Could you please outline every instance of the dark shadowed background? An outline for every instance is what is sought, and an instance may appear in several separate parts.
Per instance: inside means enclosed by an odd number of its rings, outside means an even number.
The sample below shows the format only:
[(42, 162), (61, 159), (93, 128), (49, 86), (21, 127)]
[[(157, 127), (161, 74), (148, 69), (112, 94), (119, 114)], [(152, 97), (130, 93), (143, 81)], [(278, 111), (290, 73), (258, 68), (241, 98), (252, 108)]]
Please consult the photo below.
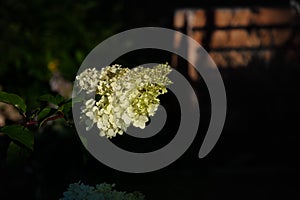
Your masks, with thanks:
[[(124, 55), (116, 61), (121, 64), (130, 67), (145, 63), (162, 63), (169, 62), (187, 77), (197, 92), (200, 102), (201, 118), (199, 132), (192, 145), (184, 155), (168, 167), (154, 172), (142, 174), (131, 174), (116, 171), (105, 166), (92, 157), (85, 149), (77, 136), (75, 128), (58, 122), (44, 128), (35, 135), (35, 149), (32, 156), (16, 165), (7, 163), (7, 138), (0, 134), (0, 199), (15, 199), (20, 196), (24, 199), (59, 199), (70, 183), (81, 181), (91, 185), (104, 182), (117, 184), (117, 189), (131, 191), (137, 190), (145, 194), (147, 199), (247, 199), (290, 199), (299, 193), (298, 169), (295, 165), (299, 159), (299, 76), (300, 40), (299, 11), (299, 1), (233, 1), (227, 2), (219, 0), (203, 1), (106, 1), (86, 0), (66, 1), (48, 0), (41, 2), (37, 0), (27, 1), (1, 0), (0, 8), (0, 90), (16, 93), (23, 97), (32, 109), (37, 105), (35, 99), (42, 94), (60, 92), (67, 97), (69, 93), (52, 85), (54, 80), (62, 80), (63, 86), (72, 82), (83, 59), (97, 44), (120, 31), (145, 26), (156, 26), (175, 29), (188, 34), (201, 43), (212, 56), (219, 68), (225, 84), (228, 101), (228, 110), (225, 126), (219, 141), (211, 153), (203, 159), (198, 159), (198, 152), (208, 126), (210, 114), (210, 101), (206, 86), (201, 77), (196, 80), (192, 79), (187, 63), (179, 58), (174, 62), (174, 56), (167, 52), (156, 50), (139, 50)], [(133, 151), (141, 152), (154, 150), (168, 143), (173, 137), (180, 119), (178, 105), (173, 94), (169, 93), (161, 97), (161, 101), (168, 111), (168, 120), (163, 130), (157, 136), (145, 140), (126, 137), (113, 139), (115, 143)], [(231, 13), (236, 13), (242, 9), (248, 9), (249, 16), (237, 16), (237, 21), (253, 15), (259, 16), (263, 9), (288, 9), (284, 18), (291, 13), (293, 17), (283, 23), (275, 23), (272, 17), (263, 24), (259, 24), (268, 14), (254, 21), (241, 25), (218, 25), (218, 20), (225, 20), (226, 14), (217, 19), (218, 9), (224, 9)], [(176, 26), (175, 12), (188, 10), (199, 10), (192, 16), (200, 22), (195, 25), (188, 21), (188, 13), (182, 16), (183, 24)], [(227, 21), (233, 21), (229, 15)], [(11, 123), (7, 118), (6, 123)]]

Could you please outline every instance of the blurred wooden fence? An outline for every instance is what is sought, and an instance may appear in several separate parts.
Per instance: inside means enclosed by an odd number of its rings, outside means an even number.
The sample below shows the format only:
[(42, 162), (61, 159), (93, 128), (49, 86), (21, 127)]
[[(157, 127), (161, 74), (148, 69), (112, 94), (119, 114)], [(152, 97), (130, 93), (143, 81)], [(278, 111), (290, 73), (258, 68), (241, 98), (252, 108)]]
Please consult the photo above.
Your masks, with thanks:
[[(225, 67), (235, 68), (248, 66), (254, 60), (259, 60), (266, 63), (270, 62), (274, 57), (279, 56), (275, 53), (280, 49), (285, 49), (282, 59), (286, 59), (288, 61), (299, 60), (300, 34), (300, 17), (294, 8), (268, 8), (262, 7), (253, 9), (249, 8), (224, 8), (202, 9), (180, 9), (175, 12), (174, 17), (174, 28), (188, 35), (197, 41), (207, 50), (218, 67)], [(193, 68), (189, 65), (188, 70), (189, 76), (193, 79), (197, 79), (197, 75)], [(178, 64), (178, 57), (174, 55), (172, 63), (175, 68)], [(179, 45), (181, 40), (175, 37), (175, 45)]]

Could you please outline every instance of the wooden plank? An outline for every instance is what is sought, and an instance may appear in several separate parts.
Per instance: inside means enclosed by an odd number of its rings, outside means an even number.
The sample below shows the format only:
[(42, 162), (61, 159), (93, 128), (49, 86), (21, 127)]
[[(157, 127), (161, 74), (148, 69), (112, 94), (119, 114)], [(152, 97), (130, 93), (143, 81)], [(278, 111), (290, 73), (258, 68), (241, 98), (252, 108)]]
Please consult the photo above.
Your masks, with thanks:
[(226, 68), (231, 67), (229, 68), (243, 67), (247, 66), (251, 61), (254, 58), (262, 60), (266, 62), (270, 61), (272, 57), (274, 54), (274, 52), (270, 50), (265, 50), (257, 51), (254, 53), (251, 51), (237, 51), (231, 50), (233, 51), (221, 52), (212, 51), (208, 53), (214, 61), (218, 67), (222, 68)]
[(185, 21), (186, 15), (185, 17), (186, 10), (176, 10), (174, 15), (173, 24), (175, 29), (179, 29), (183, 27), (184, 27)]
[[(208, 25), (213, 25), (217, 28), (229, 26), (233, 27), (244, 26), (257, 26), (291, 24), (291, 23), (300, 25), (300, 20), (299, 16), (290, 8), (258, 8), (254, 11), (248, 8), (237, 8), (231, 9), (218, 8), (211, 11), (213, 15), (209, 17), (213, 17), (213, 24)], [(203, 27), (207, 26), (208, 18), (208, 11), (203, 9), (180, 9), (175, 12), (174, 25), (175, 28), (180, 28), (184, 26), (183, 19), (185, 15), (189, 25), (189, 26), (193, 28), (198, 27)]]
[[(285, 48), (282, 58), (290, 62), (293, 60), (299, 62), (300, 30), (300, 15), (295, 12), (290, 8), (265, 8), (261, 7), (254, 10), (247, 8), (222, 8), (203, 10), (205, 9), (182, 9), (176, 12), (174, 18), (174, 27), (177, 29), (184, 28), (185, 33), (193, 38), (208, 50), (210, 55), (218, 67), (228, 67), (235, 68), (249, 65), (255, 58), (267, 63), (271, 61), (276, 55), (278, 48)], [(187, 48), (188, 59), (194, 61), (198, 59), (195, 53), (196, 49)], [(197, 80), (198, 76), (193, 67), (188, 64), (188, 73), (192, 80)], [(181, 38), (175, 36), (174, 44), (176, 48), (181, 48), (179, 46)], [(172, 59), (175, 63), (179, 62), (175, 55)]]
[[(268, 47), (272, 46), (273, 47), (285, 45), (290, 39), (293, 44), (293, 41), (298, 43), (299, 39), (293, 40), (292, 29), (272, 29), (268, 30), (268, 29), (255, 30), (249, 31), (240, 29), (242, 30), (221, 30), (213, 31), (210, 41), (209, 48), (225, 48), (248, 47), (252, 47), (256, 48), (261, 47)], [(203, 44), (206, 33), (206, 31), (194, 31), (191, 35), (195, 40), (201, 44)], [(299, 38), (299, 30), (295, 35), (295, 37)]]
[(250, 25), (252, 13), (250, 9), (217, 9), (216, 8), (214, 18), (215, 16), (214, 22), (216, 27), (235, 26), (246, 26)]
[(282, 24), (298, 22), (300, 22), (296, 20), (297, 18), (299, 19), (295, 12), (292, 12), (292, 9), (285, 8), (287, 9), (279, 8), (259, 8), (257, 13), (251, 15), (251, 24), (263, 25)]

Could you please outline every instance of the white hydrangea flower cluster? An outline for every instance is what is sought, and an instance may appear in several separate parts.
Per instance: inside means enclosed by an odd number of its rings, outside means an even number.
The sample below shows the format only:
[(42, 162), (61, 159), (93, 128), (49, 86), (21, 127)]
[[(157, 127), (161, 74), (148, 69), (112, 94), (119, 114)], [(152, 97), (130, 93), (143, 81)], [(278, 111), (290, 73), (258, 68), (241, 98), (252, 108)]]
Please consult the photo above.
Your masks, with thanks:
[(84, 70), (80, 75), (76, 76), (76, 80), (78, 81), (78, 84), (81, 90), (85, 90), (87, 94), (94, 92), (95, 92), (95, 88), (97, 87), (97, 80), (101, 79), (100, 78), (100, 72), (93, 68), (92, 69), (88, 68), (89, 69)]
[(100, 136), (106, 136), (108, 139), (114, 137), (118, 134), (122, 135), (131, 124), (142, 129), (144, 128), (149, 116), (154, 116), (160, 102), (158, 96), (167, 92), (166, 86), (172, 83), (167, 76), (171, 71), (171, 67), (167, 64), (160, 64), (153, 68), (145, 68), (140, 66), (131, 70), (127, 68), (123, 68), (119, 65), (113, 65), (102, 68), (100, 72), (95, 69), (87, 69), (75, 78), (80, 82), (78, 84), (80, 88), (88, 93), (95, 92), (96, 96), (96, 100), (92, 99), (87, 100), (82, 110), (82, 111), (88, 131), (95, 123), (100, 130)]

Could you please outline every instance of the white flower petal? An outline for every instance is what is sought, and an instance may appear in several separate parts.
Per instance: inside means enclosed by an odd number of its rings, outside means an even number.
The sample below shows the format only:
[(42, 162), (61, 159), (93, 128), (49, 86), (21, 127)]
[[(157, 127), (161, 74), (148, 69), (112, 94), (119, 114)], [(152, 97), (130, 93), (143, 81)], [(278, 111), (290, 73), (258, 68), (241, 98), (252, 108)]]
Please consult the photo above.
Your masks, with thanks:
[(123, 121), (124, 119), (125, 124), (130, 124), (131, 120), (131, 119), (125, 112), (122, 116)]

